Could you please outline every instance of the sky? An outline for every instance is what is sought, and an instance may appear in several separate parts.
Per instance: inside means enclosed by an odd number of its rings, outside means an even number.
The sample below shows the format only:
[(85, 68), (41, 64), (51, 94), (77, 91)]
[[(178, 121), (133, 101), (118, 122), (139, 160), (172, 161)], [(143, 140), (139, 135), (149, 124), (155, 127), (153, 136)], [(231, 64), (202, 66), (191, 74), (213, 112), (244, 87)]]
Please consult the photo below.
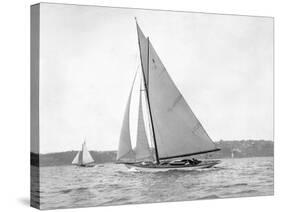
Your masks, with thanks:
[(122, 122), (128, 96), (135, 72), (140, 65), (136, 26), (134, 17), (137, 17), (139, 25), (144, 33), (149, 38), (171, 77), (213, 141), (224, 140), (261, 139), (273, 140), (273, 19), (268, 17), (257, 17), (148, 10), (55, 4), (42, 3), (40, 10), (40, 153), (56, 152), (80, 149), (85, 137), (89, 150), (117, 150)]

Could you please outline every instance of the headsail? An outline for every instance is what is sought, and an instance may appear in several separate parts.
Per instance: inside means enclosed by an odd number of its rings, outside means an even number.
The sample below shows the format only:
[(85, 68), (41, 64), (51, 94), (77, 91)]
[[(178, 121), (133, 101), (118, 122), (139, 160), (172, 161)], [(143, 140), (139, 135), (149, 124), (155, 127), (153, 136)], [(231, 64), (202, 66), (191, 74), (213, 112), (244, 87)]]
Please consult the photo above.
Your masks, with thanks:
[(143, 112), (142, 97), (143, 99), (142, 91), (144, 91), (142, 87), (142, 79), (141, 82), (140, 90), (139, 107), (138, 122), (137, 135), (137, 139), (135, 152), (136, 154), (136, 160), (139, 161), (152, 161), (153, 159), (152, 153), (150, 149), (146, 132), (145, 127)]
[(121, 133), (119, 141), (119, 145), (117, 155), (117, 161), (122, 162), (134, 162), (135, 160), (135, 154), (132, 148), (131, 142), (130, 127), (130, 109), (131, 99), (133, 87), (136, 77), (136, 75), (135, 75), (132, 86), (130, 92), (126, 107), (122, 125)]
[(72, 164), (75, 164), (76, 165), (80, 164), (79, 159), (80, 152), (79, 150), (72, 162)]
[(203, 153), (217, 150), (214, 143), (203, 128), (200, 122), (195, 116), (169, 75), (153, 47), (150, 42), (149, 45), (149, 96), (153, 118), (155, 126), (155, 131), (158, 150), (160, 159), (164, 159)]
[(82, 147), (82, 164), (86, 164), (94, 162), (94, 160), (91, 155), (87, 149), (86, 144), (86, 143), (85, 141)]

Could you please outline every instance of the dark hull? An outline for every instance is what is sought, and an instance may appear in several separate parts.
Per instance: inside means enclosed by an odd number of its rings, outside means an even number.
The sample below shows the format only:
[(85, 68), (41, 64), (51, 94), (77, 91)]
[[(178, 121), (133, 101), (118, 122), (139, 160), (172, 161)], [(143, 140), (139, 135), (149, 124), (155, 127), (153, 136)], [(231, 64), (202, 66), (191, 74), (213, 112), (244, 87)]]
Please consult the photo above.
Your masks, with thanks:
[(75, 166), (82, 167), (94, 167), (95, 165), (95, 163), (90, 163), (88, 164), (78, 164)]
[(194, 165), (188, 164), (190, 163), (182, 164), (152, 164), (134, 163), (127, 163), (124, 165), (130, 169), (135, 169), (139, 171), (152, 172), (164, 171), (177, 170), (191, 171), (194, 170), (210, 168), (220, 163), (220, 160), (210, 160), (208, 161), (202, 161), (201, 163)]

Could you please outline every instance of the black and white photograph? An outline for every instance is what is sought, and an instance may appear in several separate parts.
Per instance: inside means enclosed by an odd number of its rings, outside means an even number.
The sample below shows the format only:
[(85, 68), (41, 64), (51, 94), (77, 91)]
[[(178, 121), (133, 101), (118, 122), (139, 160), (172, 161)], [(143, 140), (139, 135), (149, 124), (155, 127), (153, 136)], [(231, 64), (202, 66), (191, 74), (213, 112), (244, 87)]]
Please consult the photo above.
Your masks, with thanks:
[(31, 173), (31, 206), (40, 209), (53, 209), (185, 201), (274, 195), (274, 18), (269, 16), (257, 16), (181, 11), (48, 3), (40, 3), (30, 6), (31, 40), (31, 135)]

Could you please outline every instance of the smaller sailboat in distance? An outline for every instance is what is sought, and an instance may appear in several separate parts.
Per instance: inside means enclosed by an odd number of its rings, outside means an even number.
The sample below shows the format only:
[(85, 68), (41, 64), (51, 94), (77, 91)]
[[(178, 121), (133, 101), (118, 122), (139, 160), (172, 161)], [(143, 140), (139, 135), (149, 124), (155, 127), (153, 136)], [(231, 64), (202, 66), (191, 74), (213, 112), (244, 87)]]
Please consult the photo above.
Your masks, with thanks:
[[(122, 126), (117, 155), (117, 163), (123, 163), (129, 168), (133, 168), (138, 170), (151, 172), (173, 170), (192, 170), (212, 167), (219, 163), (219, 160), (204, 160), (200, 161), (190, 157), (196, 155), (219, 151), (215, 144), (209, 136), (172, 80), (151, 43), (148, 37), (145, 36), (136, 22), (140, 56), (141, 70), (140, 78), (141, 82), (139, 95), (140, 95), (136, 144), (136, 148), (132, 148), (130, 126), (130, 113), (132, 92), (135, 81), (134, 79), (127, 103)], [(144, 118), (145, 110), (148, 118), (148, 130), (145, 129)], [(148, 140), (152, 140), (152, 147), (149, 146)], [(141, 103), (146, 101), (146, 105)]]
[(78, 152), (72, 162), (73, 165), (75, 165), (83, 167), (91, 167), (95, 166), (94, 160), (91, 155), (89, 151), (87, 149), (86, 145), (86, 141), (84, 141), (84, 143), (82, 145), (82, 150)]

